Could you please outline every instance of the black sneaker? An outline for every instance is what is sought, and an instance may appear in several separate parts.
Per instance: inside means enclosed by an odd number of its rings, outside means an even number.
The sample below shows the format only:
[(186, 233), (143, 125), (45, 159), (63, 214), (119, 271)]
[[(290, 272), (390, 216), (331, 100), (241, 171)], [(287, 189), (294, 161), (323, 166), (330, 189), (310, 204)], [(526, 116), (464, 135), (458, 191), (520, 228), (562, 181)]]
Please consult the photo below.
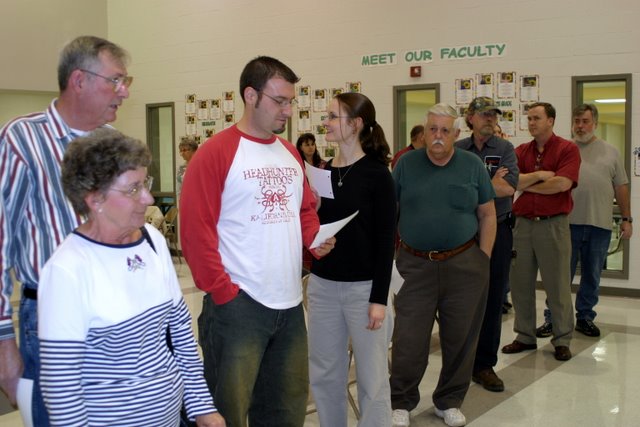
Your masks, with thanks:
[(545, 323), (536, 329), (536, 337), (540, 338), (544, 338), (549, 337), (553, 334), (552, 327), (552, 323), (548, 322), (545, 322)]
[(576, 322), (575, 330), (580, 332), (587, 336), (592, 337), (599, 337), (601, 333), (598, 327), (590, 320), (579, 319)]

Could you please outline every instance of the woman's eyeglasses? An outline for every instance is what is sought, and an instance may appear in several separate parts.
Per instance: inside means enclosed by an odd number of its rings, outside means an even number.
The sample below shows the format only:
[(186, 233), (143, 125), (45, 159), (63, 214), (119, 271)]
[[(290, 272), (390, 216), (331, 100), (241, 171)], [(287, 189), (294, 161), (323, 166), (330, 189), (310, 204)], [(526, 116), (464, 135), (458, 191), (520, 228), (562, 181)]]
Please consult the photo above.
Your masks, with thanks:
[(153, 176), (147, 176), (143, 182), (135, 184), (126, 190), (115, 188), (108, 188), (111, 190), (117, 191), (131, 198), (135, 199), (139, 199), (142, 194), (142, 190), (145, 189), (149, 192), (151, 192), (153, 181)]

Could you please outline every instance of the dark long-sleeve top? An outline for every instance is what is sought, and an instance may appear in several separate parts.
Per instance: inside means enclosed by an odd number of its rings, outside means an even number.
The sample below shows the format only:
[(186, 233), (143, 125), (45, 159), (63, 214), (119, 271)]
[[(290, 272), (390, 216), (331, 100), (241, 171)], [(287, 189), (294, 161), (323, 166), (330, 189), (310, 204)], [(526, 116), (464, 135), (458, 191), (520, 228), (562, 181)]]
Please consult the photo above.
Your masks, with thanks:
[[(336, 234), (336, 245), (328, 255), (318, 260), (314, 259), (311, 271), (318, 276), (328, 280), (351, 282), (372, 280), (372, 287), (369, 302), (386, 305), (390, 282), (394, 251), (394, 239), (396, 224), (396, 203), (394, 182), (387, 166), (368, 155), (349, 166), (336, 168), (329, 163), (325, 168), (331, 171), (331, 177), (334, 199), (322, 198), (318, 213), (321, 224), (330, 223), (344, 218), (359, 210), (358, 215)], [(341, 174), (343, 186), (337, 186)]]

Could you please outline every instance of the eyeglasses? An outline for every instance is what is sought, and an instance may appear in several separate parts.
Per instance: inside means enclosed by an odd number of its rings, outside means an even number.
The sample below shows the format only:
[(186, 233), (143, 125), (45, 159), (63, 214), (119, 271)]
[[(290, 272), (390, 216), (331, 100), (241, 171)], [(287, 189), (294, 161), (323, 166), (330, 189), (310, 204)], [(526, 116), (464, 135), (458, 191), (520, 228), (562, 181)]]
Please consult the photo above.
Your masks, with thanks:
[(262, 91), (258, 91), (269, 98), (275, 102), (282, 108), (287, 108), (287, 107), (295, 105), (298, 101), (294, 98), (290, 99), (286, 99), (277, 97), (274, 97)]
[(113, 84), (114, 88), (114, 92), (118, 92), (122, 87), (129, 88), (134, 78), (131, 76), (107, 77), (86, 69), (81, 69), (79, 70), (98, 77), (100, 77), (108, 81)]
[(152, 188), (153, 180), (153, 176), (147, 176), (142, 183), (135, 184), (126, 190), (119, 189), (115, 188), (108, 188), (121, 193), (133, 199), (139, 199), (142, 195), (142, 190), (145, 189), (150, 193)]
[(331, 121), (338, 118), (350, 118), (349, 116), (337, 115), (332, 112), (329, 112), (326, 117), (327, 120), (330, 121)]

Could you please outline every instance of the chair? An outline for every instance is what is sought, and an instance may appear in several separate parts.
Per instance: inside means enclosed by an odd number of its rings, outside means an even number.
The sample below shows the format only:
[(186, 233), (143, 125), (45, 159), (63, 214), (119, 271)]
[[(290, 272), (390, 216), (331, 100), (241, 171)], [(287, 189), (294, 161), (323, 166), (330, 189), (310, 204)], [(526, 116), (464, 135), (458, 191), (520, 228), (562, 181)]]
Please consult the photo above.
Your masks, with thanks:
[[(349, 365), (348, 363), (349, 379), (347, 385), (347, 398), (357, 420), (360, 420), (360, 412), (354, 397), (351, 391), (350, 387), (356, 384), (356, 379), (355, 374), (351, 374), (354, 358), (353, 350), (351, 345), (351, 341), (349, 341), (348, 347)], [(303, 305), (306, 315), (308, 311), (308, 303), (307, 292), (308, 282), (310, 274), (306, 274), (302, 279)], [(317, 411), (317, 409), (311, 405), (312, 396), (310, 390), (310, 401), (308, 404), (307, 415)]]
[(146, 208), (145, 214), (145, 218), (146, 222), (152, 225), (157, 229), (158, 229), (162, 232), (163, 231), (164, 217), (159, 207), (154, 205), (151, 205)]
[(167, 241), (169, 249), (174, 252), (178, 258), (180, 264), (182, 264), (181, 254), (178, 245), (178, 239), (176, 225), (178, 210), (177, 206), (172, 206), (167, 212), (164, 218), (164, 222), (162, 226), (162, 231), (164, 236)]

